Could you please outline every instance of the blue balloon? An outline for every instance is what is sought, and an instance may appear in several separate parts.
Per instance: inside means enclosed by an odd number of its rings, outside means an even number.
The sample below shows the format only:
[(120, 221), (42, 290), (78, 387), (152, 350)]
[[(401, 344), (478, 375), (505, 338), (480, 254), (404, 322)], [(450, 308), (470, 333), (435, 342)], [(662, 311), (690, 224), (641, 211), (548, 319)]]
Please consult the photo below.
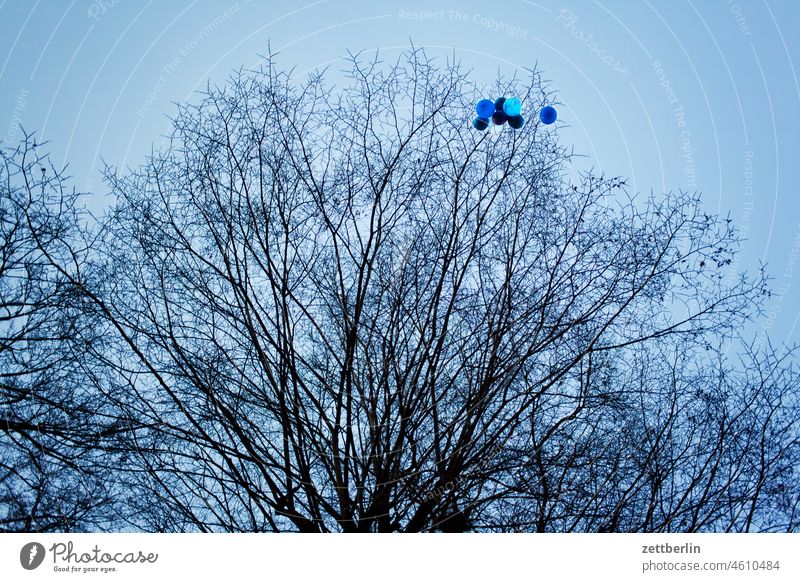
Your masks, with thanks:
[(503, 111), (510, 117), (519, 116), (521, 112), (521, 108), (522, 104), (520, 99), (515, 97), (506, 100), (503, 104)]
[(478, 130), (483, 131), (488, 128), (489, 124), (489, 120), (485, 118), (480, 117), (476, 117), (473, 121), (473, 127)]
[(503, 112), (503, 106), (506, 99), (505, 97), (500, 97), (494, 102), (495, 110), (498, 112)]
[(540, 112), (540, 120), (546, 125), (552, 124), (556, 121), (557, 117), (557, 113), (555, 108), (551, 106), (545, 106)]
[(508, 116), (501, 110), (495, 112), (492, 116), (492, 120), (495, 125), (502, 125), (508, 120)]
[(495, 109), (495, 105), (491, 100), (487, 99), (481, 99), (477, 104), (475, 108), (479, 118), (488, 119), (494, 113)]
[(515, 116), (508, 116), (508, 122), (509, 126), (516, 130), (521, 128), (524, 124), (524, 119), (520, 114)]

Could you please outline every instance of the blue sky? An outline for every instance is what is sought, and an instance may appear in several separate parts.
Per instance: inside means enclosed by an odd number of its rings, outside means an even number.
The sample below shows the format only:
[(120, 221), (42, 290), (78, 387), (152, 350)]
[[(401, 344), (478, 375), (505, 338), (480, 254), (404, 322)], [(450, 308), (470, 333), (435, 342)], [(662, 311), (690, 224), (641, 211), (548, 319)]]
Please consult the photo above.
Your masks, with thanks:
[(222, 83), (232, 69), (255, 64), (270, 42), (283, 67), (294, 67), (297, 75), (328, 64), (335, 75), (347, 51), (376, 50), (393, 57), (413, 43), (435, 55), (456, 53), (479, 84), (538, 63), (558, 95), (560, 140), (586, 156), (579, 164), (629, 178), (632, 189), (644, 193), (682, 189), (702, 191), (709, 210), (731, 216), (746, 236), (737, 270), (754, 268), (766, 261), (776, 294), (767, 306), (769, 317), (761, 323), (778, 343), (800, 341), (800, 87), (797, 68), (800, 64), (800, 1), (710, 0), (583, 1), (509, 0), (502, 3), (443, 0), (372, 2), (337, 0), (291, 3), (190, 0), (164, 2), (124, 0), (0, 0), (0, 137), (6, 144), (19, 138), (18, 123), (48, 139), (56, 162), (68, 162), (77, 188), (92, 192), (91, 206), (98, 211), (109, 202), (100, 174), (102, 159), (115, 166), (137, 165), (168, 130), (174, 103), (186, 100), (209, 81)]

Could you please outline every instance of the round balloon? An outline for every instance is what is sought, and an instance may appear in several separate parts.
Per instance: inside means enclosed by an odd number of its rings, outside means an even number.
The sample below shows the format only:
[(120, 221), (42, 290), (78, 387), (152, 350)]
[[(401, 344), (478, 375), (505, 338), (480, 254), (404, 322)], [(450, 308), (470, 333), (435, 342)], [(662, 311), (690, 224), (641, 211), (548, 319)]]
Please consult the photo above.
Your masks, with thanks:
[(503, 106), (506, 100), (506, 98), (504, 97), (500, 97), (494, 102), (495, 110), (499, 112), (503, 112)]
[(492, 116), (492, 120), (495, 125), (503, 125), (507, 121), (508, 117), (502, 110), (495, 112)]
[(480, 117), (476, 117), (473, 121), (473, 127), (478, 130), (482, 131), (486, 129), (489, 125), (488, 119)]
[(551, 124), (555, 122), (557, 118), (557, 113), (555, 108), (551, 106), (545, 106), (540, 112), (540, 119), (543, 123), (547, 125)]
[(488, 119), (494, 113), (495, 109), (495, 105), (491, 100), (487, 99), (481, 99), (476, 105), (475, 109), (479, 117), (484, 119)]
[(514, 116), (508, 116), (508, 122), (509, 126), (516, 130), (522, 128), (524, 124), (524, 118), (520, 115), (516, 115)]
[(514, 97), (506, 100), (503, 104), (503, 110), (507, 116), (511, 117), (515, 116), (519, 116), (521, 112), (521, 99)]

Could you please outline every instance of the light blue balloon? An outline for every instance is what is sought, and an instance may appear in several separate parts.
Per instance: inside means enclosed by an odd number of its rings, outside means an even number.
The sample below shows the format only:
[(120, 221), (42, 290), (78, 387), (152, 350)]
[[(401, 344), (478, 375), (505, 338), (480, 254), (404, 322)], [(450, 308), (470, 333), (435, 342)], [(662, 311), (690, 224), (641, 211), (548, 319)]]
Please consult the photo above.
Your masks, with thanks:
[(521, 112), (521, 108), (522, 104), (520, 99), (515, 97), (506, 100), (503, 104), (503, 109), (507, 116), (512, 117), (519, 116)]

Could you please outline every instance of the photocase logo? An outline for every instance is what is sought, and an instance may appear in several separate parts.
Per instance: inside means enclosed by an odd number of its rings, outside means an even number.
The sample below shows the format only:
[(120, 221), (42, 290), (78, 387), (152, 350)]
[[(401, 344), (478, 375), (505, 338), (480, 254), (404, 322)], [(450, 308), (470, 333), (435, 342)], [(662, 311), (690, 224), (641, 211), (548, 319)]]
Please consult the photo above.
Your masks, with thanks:
[(45, 557), (45, 549), (43, 545), (37, 542), (30, 542), (23, 546), (20, 552), (20, 562), (23, 568), (27, 570), (33, 570), (40, 566)]

